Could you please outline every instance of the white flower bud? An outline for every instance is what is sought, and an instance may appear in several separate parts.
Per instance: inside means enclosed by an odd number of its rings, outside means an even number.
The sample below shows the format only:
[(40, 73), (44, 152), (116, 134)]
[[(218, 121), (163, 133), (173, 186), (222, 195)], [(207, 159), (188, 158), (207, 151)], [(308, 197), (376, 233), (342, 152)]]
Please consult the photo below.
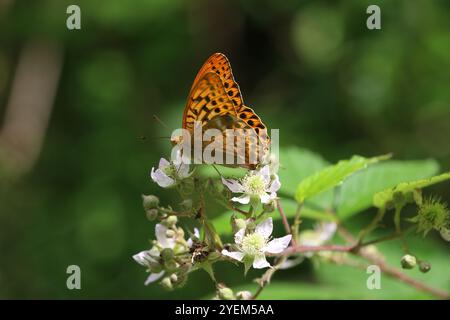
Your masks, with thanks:
[(239, 300), (251, 300), (253, 296), (251, 292), (247, 291), (240, 291), (236, 294), (236, 298)]
[(240, 218), (236, 219), (235, 218), (234, 222), (236, 226), (237, 230), (244, 229), (246, 228), (247, 224), (245, 220)]
[(233, 300), (235, 299), (233, 291), (229, 288), (224, 286), (225, 285), (218, 285), (218, 295), (219, 299), (224, 300)]
[(167, 231), (166, 229), (166, 234), (167, 238), (174, 238), (174, 237), (176, 234), (177, 233), (173, 230), (169, 229)]
[(161, 284), (162, 287), (168, 290), (172, 290), (173, 288), (173, 286), (170, 278), (168, 277), (166, 277), (162, 279)]
[(166, 222), (165, 220), (167, 226), (170, 227), (174, 226), (177, 222), (178, 220), (176, 216), (172, 215), (173, 216), (169, 216), (166, 220)]
[(172, 283), (176, 283), (178, 281), (178, 277), (175, 273), (171, 275), (170, 278), (170, 279)]

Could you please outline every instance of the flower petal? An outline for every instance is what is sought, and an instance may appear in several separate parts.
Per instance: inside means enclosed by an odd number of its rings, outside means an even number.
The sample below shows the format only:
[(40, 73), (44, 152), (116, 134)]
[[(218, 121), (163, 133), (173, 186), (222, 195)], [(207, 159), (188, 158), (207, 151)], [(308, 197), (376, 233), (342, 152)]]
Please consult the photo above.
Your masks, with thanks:
[(266, 239), (268, 239), (272, 233), (273, 229), (273, 225), (272, 218), (270, 217), (264, 220), (256, 226), (255, 232), (260, 234)]
[(168, 229), (167, 227), (161, 224), (156, 224), (155, 229), (155, 235), (160, 245), (164, 248), (171, 248), (173, 249), (175, 245), (175, 240), (167, 237), (166, 233)]
[(199, 239), (200, 237), (200, 232), (198, 228), (194, 228), (194, 236)]
[(175, 185), (175, 180), (166, 175), (161, 169), (157, 169), (156, 172), (153, 167), (151, 173), (151, 177), (155, 183), (156, 182), (160, 187), (166, 188), (172, 186), (174, 183)]
[(244, 192), (243, 187), (237, 180), (231, 179), (226, 179), (222, 177), (222, 180), (223, 184), (227, 186), (230, 190), (231, 191), (235, 193)]
[(146, 280), (144, 284), (147, 285), (154, 282), (158, 280), (163, 276), (165, 271), (161, 271), (160, 273), (151, 273)]
[(244, 228), (242, 229), (241, 229), (237, 232), (236, 233), (234, 236), (235, 242), (237, 244), (241, 244), (242, 241), (245, 235), (245, 228)]
[(255, 258), (253, 262), (253, 268), (258, 269), (267, 268), (265, 267), (270, 267), (270, 265), (267, 261), (265, 255), (262, 254), (260, 255), (255, 256)]
[(225, 250), (225, 249), (221, 251), (222, 255), (224, 255), (236, 260), (240, 261), (244, 258), (244, 254), (241, 252), (236, 252), (238, 251), (232, 252)]
[(275, 254), (283, 252), (288, 246), (291, 240), (292, 236), (293, 235), (286, 235), (286, 236), (279, 238), (274, 239), (269, 242), (266, 246), (264, 251), (266, 252)]
[(269, 194), (265, 193), (260, 195), (260, 199), (262, 204), (266, 204), (270, 202), (271, 200), (271, 196)]
[(259, 170), (259, 175), (261, 175), (263, 179), (267, 186), (269, 184), (271, 179), (270, 178), (270, 169), (269, 165), (266, 165)]
[(288, 269), (296, 266), (304, 261), (304, 256), (299, 256), (297, 257), (292, 259), (288, 259), (282, 263), (279, 267), (279, 269)]
[(231, 200), (231, 201), (238, 202), (242, 204), (248, 204), (250, 201), (250, 197), (251, 196), (243, 194), (245, 195), (243, 195), (239, 197), (233, 197)]
[(271, 193), (277, 192), (280, 188), (281, 187), (281, 183), (279, 179), (278, 175), (275, 175), (275, 179), (272, 182), (268, 190), (267, 191)]
[(182, 153), (180, 149), (179, 149), (177, 150), (176, 150), (174, 158), (173, 156), (173, 152), (172, 154), (171, 161), (173, 164), (177, 165), (177, 166), (183, 162), (182, 155)]
[(180, 164), (181, 165), (177, 166), (177, 170), (178, 176), (182, 179), (187, 178), (189, 175), (189, 165), (184, 163), (180, 163)]
[(165, 167), (170, 165), (170, 162), (164, 158), (161, 158), (159, 164), (159, 169), (161, 169), (165, 168)]
[(200, 237), (200, 233), (198, 228), (194, 228), (194, 232), (193, 236), (192, 236), (187, 240), (187, 244), (189, 248), (191, 248), (193, 244), (193, 239), (192, 239), (193, 237), (197, 239), (201, 238)]
[(316, 227), (316, 232), (318, 232), (321, 243), (327, 242), (328, 241), (332, 238), (335, 233), (337, 228), (337, 224), (334, 222), (329, 222), (327, 223), (323, 222)]
[(137, 254), (133, 255), (133, 259), (138, 263), (144, 266), (148, 266), (150, 262), (156, 262), (156, 260), (152, 257), (151, 256), (149, 251), (142, 251)]

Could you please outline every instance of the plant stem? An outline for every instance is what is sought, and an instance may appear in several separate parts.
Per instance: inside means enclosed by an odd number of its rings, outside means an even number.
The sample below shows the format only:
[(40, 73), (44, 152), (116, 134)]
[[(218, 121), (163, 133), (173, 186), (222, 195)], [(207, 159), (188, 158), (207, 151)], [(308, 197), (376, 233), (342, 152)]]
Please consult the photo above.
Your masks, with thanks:
[(297, 206), (296, 212), (293, 225), (292, 227), (293, 243), (298, 243), (298, 239), (299, 227), (301, 220), (300, 221), (301, 214), (301, 210), (303, 206), (303, 203), (299, 203)]
[(406, 241), (401, 229), (401, 211), (403, 207), (403, 205), (396, 205), (395, 209), (394, 220), (394, 221), (396, 232), (399, 236), (401, 238), (403, 251), (406, 253), (409, 253), (409, 249)]
[[(439, 298), (444, 299), (450, 299), (450, 294), (443, 290), (431, 287), (417, 280), (410, 277), (399, 270), (388, 265), (382, 260), (371, 255), (366, 252), (360, 250), (356, 251), (354, 250), (349, 251), (355, 255), (362, 257), (370, 262), (379, 266), (380, 270), (388, 275), (401, 281), (414, 287), (419, 290), (429, 293)], [(340, 226), (340, 232), (349, 242), (354, 243), (356, 239), (352, 236), (350, 232), (345, 229), (344, 227)]]
[(322, 245), (320, 246), (292, 246), (287, 248), (283, 253), (284, 254), (290, 255), (296, 253), (312, 252), (321, 251), (332, 251), (345, 252), (349, 252), (355, 247), (351, 245)]
[(396, 232), (392, 234), (385, 236), (369, 241), (359, 244), (358, 248), (359, 247), (362, 247), (375, 244), (378, 243), (394, 239), (401, 237), (403, 233), (404, 234), (408, 233), (413, 230), (414, 230), (415, 227), (413, 226), (401, 234), (400, 234)]
[(258, 297), (266, 285), (266, 284), (270, 283), (270, 281), (272, 277), (275, 273), (286, 260), (288, 256), (289, 255), (281, 255), (274, 266), (266, 271), (258, 281), (259, 287), (258, 289), (251, 299), (254, 300)]
[(286, 232), (287, 234), (291, 234), (293, 236), (292, 241), (295, 246), (296, 242), (292, 233), (289, 223), (282, 206), (280, 201), (279, 198), (276, 202), (278, 210), (282, 219), (283, 224)]
[(381, 209), (380, 207), (376, 215), (369, 225), (361, 231), (360, 236), (359, 234), (358, 244), (362, 243), (363, 239), (369, 234), (377, 227), (379, 223), (383, 218), (385, 214), (386, 210), (385, 207), (382, 207)]

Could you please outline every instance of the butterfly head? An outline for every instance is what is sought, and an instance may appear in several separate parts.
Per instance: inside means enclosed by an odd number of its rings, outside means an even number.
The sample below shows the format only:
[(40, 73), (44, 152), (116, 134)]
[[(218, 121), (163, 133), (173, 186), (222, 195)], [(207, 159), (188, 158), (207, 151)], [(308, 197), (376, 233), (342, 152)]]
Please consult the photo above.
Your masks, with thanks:
[(171, 143), (174, 145), (180, 145), (183, 141), (183, 135), (173, 135), (171, 138)]

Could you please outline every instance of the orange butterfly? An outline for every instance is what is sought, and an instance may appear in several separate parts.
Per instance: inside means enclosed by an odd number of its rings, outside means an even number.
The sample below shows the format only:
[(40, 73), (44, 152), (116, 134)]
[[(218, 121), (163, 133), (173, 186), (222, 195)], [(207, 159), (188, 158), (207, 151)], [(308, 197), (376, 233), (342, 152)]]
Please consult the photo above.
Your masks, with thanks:
[[(237, 160), (232, 164), (228, 163), (224, 165), (235, 167), (242, 167), (254, 170), (268, 152), (270, 141), (266, 127), (252, 109), (244, 105), (239, 87), (234, 79), (229, 61), (223, 53), (215, 53), (204, 63), (193, 82), (183, 114), (182, 127), (187, 130), (193, 135), (195, 123), (200, 123), (203, 132), (209, 129), (219, 129), (222, 133), (223, 141), (227, 141), (228, 129), (246, 129), (233, 131), (239, 131), (232, 145), (229, 149), (224, 143), (223, 151)], [(177, 144), (181, 142), (179, 138), (171, 140)], [(241, 147), (245, 147), (245, 153), (239, 151)], [(250, 135), (242, 134), (244, 132), (251, 133)]]

